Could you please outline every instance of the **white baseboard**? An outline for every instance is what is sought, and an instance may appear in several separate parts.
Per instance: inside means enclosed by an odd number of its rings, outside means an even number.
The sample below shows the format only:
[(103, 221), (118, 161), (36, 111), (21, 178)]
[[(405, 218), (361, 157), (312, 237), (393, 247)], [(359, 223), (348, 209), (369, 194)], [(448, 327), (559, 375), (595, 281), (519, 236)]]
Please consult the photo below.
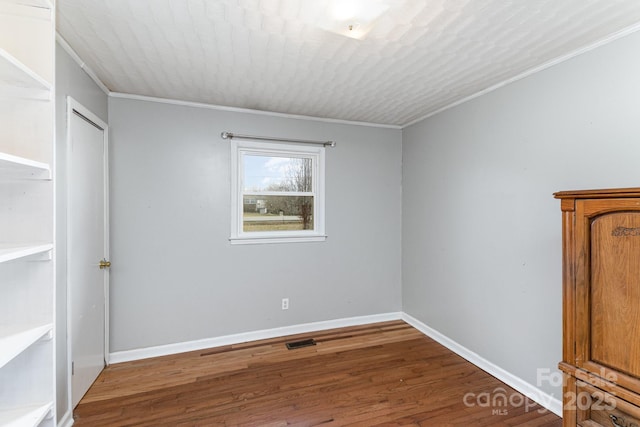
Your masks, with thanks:
[(109, 358), (109, 363), (118, 363), (149, 358), (205, 349), (259, 340), (268, 339), (291, 335), (344, 327), (363, 325), (367, 324), (401, 319), (404, 313), (398, 312), (330, 320), (249, 332), (212, 338), (151, 347), (110, 353)]
[(405, 313), (402, 313), (402, 320), (409, 324), (442, 345), (488, 373), (555, 414), (562, 417), (562, 402), (558, 399), (494, 364), (475, 353), (413, 317)]
[(74, 424), (74, 420), (71, 411), (67, 411), (65, 414), (56, 425), (59, 427), (70, 427)]

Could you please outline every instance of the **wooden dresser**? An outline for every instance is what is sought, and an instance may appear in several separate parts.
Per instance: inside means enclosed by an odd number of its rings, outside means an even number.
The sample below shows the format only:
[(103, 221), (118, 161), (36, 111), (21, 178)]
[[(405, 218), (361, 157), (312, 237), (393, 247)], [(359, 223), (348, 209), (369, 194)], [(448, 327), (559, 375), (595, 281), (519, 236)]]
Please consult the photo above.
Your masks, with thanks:
[(590, 427), (640, 427), (640, 188), (560, 192), (553, 195), (561, 201), (563, 228), (563, 361), (558, 365), (564, 373), (563, 404), (563, 425)]

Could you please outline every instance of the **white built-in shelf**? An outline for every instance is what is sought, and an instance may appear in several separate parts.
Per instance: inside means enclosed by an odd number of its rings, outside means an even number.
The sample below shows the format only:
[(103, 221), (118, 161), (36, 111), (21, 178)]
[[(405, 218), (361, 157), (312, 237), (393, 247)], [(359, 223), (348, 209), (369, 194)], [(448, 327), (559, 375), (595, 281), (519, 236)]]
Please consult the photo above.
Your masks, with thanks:
[(22, 245), (18, 244), (0, 244), (0, 263), (6, 262), (36, 255), (45, 254), (53, 249), (53, 245), (49, 243), (50, 244), (34, 244), (30, 245), (26, 244)]
[(1, 368), (32, 345), (44, 337), (51, 337), (53, 328), (53, 324), (49, 324), (31, 325), (14, 325), (0, 326), (0, 368)]
[(52, 264), (55, 224), (53, 220), (55, 196), (53, 183), (55, 132), (55, 0), (0, 0), (0, 127), (0, 399), (0, 427), (51, 427), (56, 424), (55, 347), (55, 272)]
[(51, 179), (51, 169), (48, 164), (0, 152), (0, 179), (4, 178), (21, 179), (40, 179), (47, 180)]
[(1, 2), (12, 3), (14, 4), (34, 7), (49, 9), (53, 8), (51, 0), (0, 0)]
[(18, 96), (47, 100), (51, 98), (50, 93), (52, 89), (52, 84), (37, 74), (6, 51), (0, 48), (0, 92), (7, 95)]
[(7, 410), (0, 410), (0, 426), (7, 427), (36, 427), (48, 416), (49, 416), (52, 410), (53, 402), (49, 402), (45, 404), (36, 405)]

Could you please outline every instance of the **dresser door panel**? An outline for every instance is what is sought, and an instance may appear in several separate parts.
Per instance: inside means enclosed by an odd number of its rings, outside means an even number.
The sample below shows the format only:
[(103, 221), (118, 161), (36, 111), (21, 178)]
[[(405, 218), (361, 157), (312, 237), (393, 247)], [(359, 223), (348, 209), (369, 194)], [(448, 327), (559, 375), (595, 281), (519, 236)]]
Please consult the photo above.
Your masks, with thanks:
[(640, 392), (640, 299), (640, 199), (621, 199), (614, 200), (581, 200), (576, 202), (576, 241), (578, 254), (576, 276), (576, 328), (578, 366), (635, 391)]

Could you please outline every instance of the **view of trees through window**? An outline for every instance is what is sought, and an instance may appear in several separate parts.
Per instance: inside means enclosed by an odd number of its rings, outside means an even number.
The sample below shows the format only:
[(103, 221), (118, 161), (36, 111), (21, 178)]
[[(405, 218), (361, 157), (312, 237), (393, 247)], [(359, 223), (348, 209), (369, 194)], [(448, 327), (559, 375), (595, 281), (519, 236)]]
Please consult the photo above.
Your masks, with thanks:
[(314, 230), (313, 218), (314, 208), (313, 163), (312, 158), (300, 157), (281, 157), (252, 155), (244, 155), (243, 166), (244, 170), (243, 193), (243, 232), (260, 231)]

